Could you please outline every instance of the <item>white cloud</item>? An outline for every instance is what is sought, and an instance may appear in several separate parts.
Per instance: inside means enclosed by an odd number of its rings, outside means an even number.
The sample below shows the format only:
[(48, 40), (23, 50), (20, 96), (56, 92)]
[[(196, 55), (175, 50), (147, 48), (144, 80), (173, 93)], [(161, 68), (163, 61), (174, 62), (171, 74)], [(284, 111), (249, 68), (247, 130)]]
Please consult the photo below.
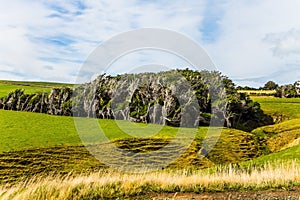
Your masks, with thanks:
[(265, 77), (272, 73), (282, 70), (290, 61), (283, 59), (274, 56), (269, 44), (265, 42), (265, 37), (271, 33), (277, 33), (300, 28), (299, 19), (300, 21), (300, 14), (298, 10), (300, 3), (299, 1), (288, 0), (284, 2), (277, 0), (267, 0), (263, 1), (256, 0), (252, 1), (228, 1), (223, 4), (224, 11), (219, 23), (220, 27), (219, 28), (220, 33), (218, 38), (212, 43), (205, 46), (218, 67), (222, 71), (230, 77), (238, 79), (256, 77)]
[[(122, 1), (95, 1), (91, 0), (83, 1), (61, 1), (57, 0), (47, 1), (30, 1), (14, 0), (0, 5), (0, 39), (0, 65), (12, 67), (12, 73), (19, 72), (18, 79), (47, 80), (69, 82), (74, 82), (75, 76), (83, 62), (97, 45), (106, 40), (119, 33), (137, 28), (146, 27), (157, 27), (180, 31), (192, 37), (200, 35), (197, 25), (201, 23), (202, 16), (203, 2), (198, 3), (193, 1), (175, 1), (171, 4), (167, 1), (158, 2)], [(0, 79), (6, 79), (7, 73), (0, 72)], [(54, 69), (49, 72), (49, 66)]]
[[(83, 62), (96, 47), (104, 41), (109, 39), (117, 34), (137, 28), (149, 27), (162, 28), (178, 31), (203, 44), (220, 70), (229, 77), (240, 80), (245, 78), (266, 77), (270, 74), (284, 72), (285, 68), (300, 64), (298, 57), (300, 53), (300, 14), (298, 10), (300, 6), (300, 1), (290, 0), (285, 1), (277, 0), (254, 0), (250, 1), (244, 0), (223, 0), (216, 3), (209, 0), (195, 1), (146, 1), (131, 0), (127, 1), (119, 1), (69, 0), (65, 1), (57, 0), (28, 1), (18, 0), (11, 0), (0, 5), (0, 79), (14, 79), (41, 80), (71, 82), (75, 81), (75, 77)], [(131, 66), (136, 66), (134, 62)]]
[(270, 43), (274, 56), (277, 56), (281, 58), (288, 57), (296, 56), (300, 57), (300, 30), (292, 29), (290, 30), (285, 32), (279, 33), (275, 33), (267, 34), (265, 40)]

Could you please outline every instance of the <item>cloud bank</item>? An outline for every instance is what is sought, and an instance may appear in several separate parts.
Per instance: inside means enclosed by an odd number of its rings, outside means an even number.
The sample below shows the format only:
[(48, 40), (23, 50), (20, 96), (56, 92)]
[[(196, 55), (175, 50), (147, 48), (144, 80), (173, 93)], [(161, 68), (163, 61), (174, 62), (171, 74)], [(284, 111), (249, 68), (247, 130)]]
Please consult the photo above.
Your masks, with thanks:
[(282, 1), (278, 0), (254, 0), (250, 1), (244, 0), (226, 0), (216, 1), (212, 0), (192, 1), (115, 1), (69, 0), (65, 1), (53, 0), (49, 1), (21, 0), (12, 0), (0, 5), (0, 79), (27, 80), (74, 82), (81, 66), (91, 52), (104, 41), (119, 33), (139, 28), (149, 27), (170, 29), (184, 34), (196, 41), (205, 48), (215, 63), (218, 69), (241, 85), (260, 86), (268, 80), (273, 80), (282, 84), (291, 82), (291, 78), (300, 81), (300, 14), (298, 10), (300, 2), (295, 0)]

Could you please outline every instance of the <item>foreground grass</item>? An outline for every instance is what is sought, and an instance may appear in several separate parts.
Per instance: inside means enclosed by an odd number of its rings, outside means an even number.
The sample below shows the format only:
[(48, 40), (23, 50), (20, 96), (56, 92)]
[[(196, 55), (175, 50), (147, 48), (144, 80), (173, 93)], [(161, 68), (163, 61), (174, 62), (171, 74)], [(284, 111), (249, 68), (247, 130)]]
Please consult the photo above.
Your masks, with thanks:
[(293, 162), (279, 164), (275, 167), (266, 164), (263, 169), (257, 169), (253, 168), (251, 172), (234, 168), (230, 166), (220, 169), (218, 172), (210, 173), (203, 171), (189, 171), (185, 170), (177, 171), (157, 171), (157, 172), (130, 174), (113, 171), (101, 171), (87, 175), (73, 176), (70, 174), (66, 176), (56, 176), (50, 175), (45, 177), (37, 176), (27, 181), (23, 182), (11, 187), (4, 187), (0, 189), (0, 199), (20, 199), (24, 200), (28, 199), (88, 199), (115, 198), (129, 198), (135, 196), (142, 196), (147, 197), (147, 194), (155, 192), (161, 193), (190, 192), (194, 193), (209, 192), (234, 191), (253, 191), (269, 189), (283, 189), (287, 190), (299, 185), (300, 181), (300, 167)]

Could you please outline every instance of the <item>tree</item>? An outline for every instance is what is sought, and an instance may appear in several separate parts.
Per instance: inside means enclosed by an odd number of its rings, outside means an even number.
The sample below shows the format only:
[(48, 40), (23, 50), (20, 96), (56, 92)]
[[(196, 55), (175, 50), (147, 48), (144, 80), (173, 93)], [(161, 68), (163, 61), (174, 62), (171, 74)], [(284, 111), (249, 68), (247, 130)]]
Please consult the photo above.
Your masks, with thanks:
[(293, 84), (291, 84), (283, 85), (279, 87), (277, 87), (275, 95), (276, 97), (287, 98), (300, 97), (300, 81), (297, 81)]
[(274, 90), (278, 88), (278, 84), (277, 84), (273, 81), (269, 81), (264, 85), (263, 89), (266, 90)]

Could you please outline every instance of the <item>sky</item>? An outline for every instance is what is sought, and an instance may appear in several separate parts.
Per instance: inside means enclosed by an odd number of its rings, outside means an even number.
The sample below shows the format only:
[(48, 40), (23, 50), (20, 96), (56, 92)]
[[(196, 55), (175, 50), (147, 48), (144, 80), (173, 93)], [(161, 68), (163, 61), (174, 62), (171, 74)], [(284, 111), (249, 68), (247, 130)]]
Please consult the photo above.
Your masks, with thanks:
[[(190, 0), (183, 1), (179, 0), (170, 1), (162, 0), (147, 1), (143, 0), (112, 1), (96, 0), (13, 0), (7, 1), (1, 0), (0, 7), (0, 80), (19, 80), (65, 82), (74, 83), (78, 78), (77, 76), (87, 58), (97, 47), (118, 34), (141, 28), (156, 28), (172, 30), (184, 35), (193, 40), (203, 47), (219, 71), (233, 80), (237, 85), (257, 87), (263, 86), (267, 81), (272, 80), (280, 84), (292, 83), (300, 79), (300, 1), (294, 0)], [(155, 62), (157, 66), (166, 66), (171, 68), (184, 67), (188, 64), (164, 53), (148, 54), (139, 52), (115, 63), (113, 72), (121, 73), (130, 66), (145, 65)]]

